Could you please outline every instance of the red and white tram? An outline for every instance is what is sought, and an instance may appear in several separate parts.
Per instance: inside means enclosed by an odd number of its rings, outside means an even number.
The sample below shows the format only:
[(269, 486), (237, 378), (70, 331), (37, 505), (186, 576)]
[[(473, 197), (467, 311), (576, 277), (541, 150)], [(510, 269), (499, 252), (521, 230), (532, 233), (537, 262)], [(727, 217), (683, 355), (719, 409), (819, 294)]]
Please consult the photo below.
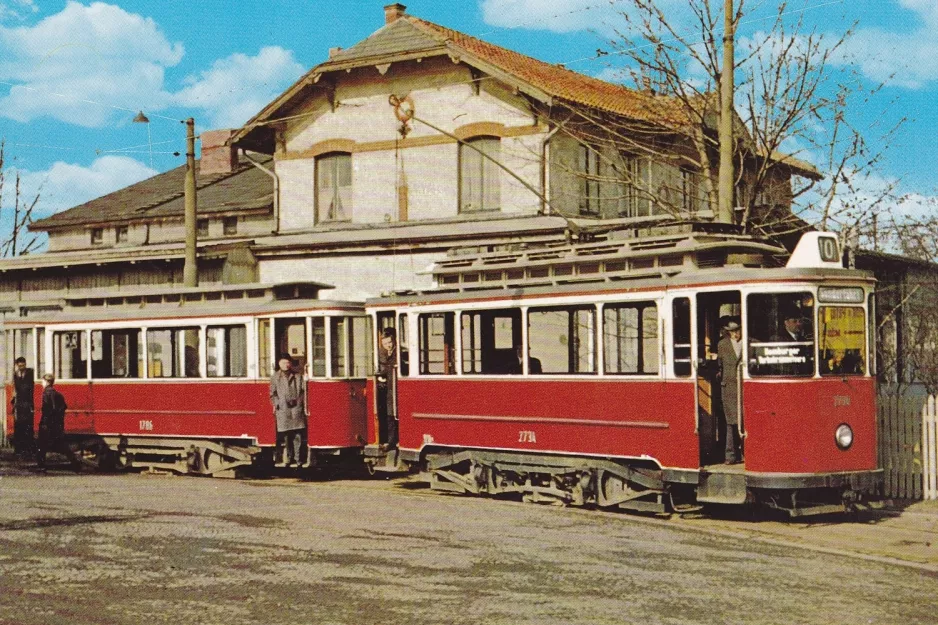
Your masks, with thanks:
[[(861, 504), (877, 493), (882, 479), (877, 460), (872, 276), (843, 268), (836, 237), (825, 233), (805, 234), (786, 267), (770, 266), (783, 250), (743, 237), (690, 231), (561, 247), (452, 257), (434, 267), (437, 289), (368, 301), (376, 332), (393, 325), (399, 335), (397, 401), (401, 446), (387, 455), (376, 444), (365, 447), (366, 461), (377, 467), (400, 463), (428, 470), (433, 488), (483, 494), (520, 493), (530, 499), (654, 511), (701, 504), (759, 502), (797, 515), (834, 511)], [(745, 462), (725, 465), (720, 386), (716, 379), (716, 353), (721, 331), (731, 319), (740, 322), (743, 334), (738, 393)], [(786, 311), (796, 311), (803, 336), (780, 335)]]
[[(360, 304), (318, 300), (319, 283), (295, 283), (272, 286), (248, 285), (171, 289), (94, 297), (65, 298), (61, 310), (41, 312), (6, 322), (9, 363), (22, 354), (38, 375), (50, 370), (67, 401), (66, 432), (69, 442), (119, 467), (146, 467), (213, 475), (230, 475), (239, 467), (272, 460), (276, 436), (268, 385), (279, 354), (289, 353), (296, 369), (306, 374), (309, 457), (313, 462), (349, 454), (359, 459), (366, 432), (365, 382), (373, 359), (370, 323)], [(38, 425), (41, 387), (36, 384), (36, 422)], [(12, 432), (12, 414), (6, 421)]]

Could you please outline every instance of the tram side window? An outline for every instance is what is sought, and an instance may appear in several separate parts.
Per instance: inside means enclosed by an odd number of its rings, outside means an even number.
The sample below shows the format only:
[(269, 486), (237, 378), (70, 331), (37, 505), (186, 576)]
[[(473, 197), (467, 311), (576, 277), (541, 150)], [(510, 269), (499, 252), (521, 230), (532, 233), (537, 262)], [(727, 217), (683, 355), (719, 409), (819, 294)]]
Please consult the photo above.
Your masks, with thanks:
[(268, 318), (262, 318), (257, 320), (257, 337), (258, 371), (261, 378), (270, 376), (273, 372), (274, 363), (271, 362), (270, 343), (271, 320)]
[(418, 316), (419, 365), (421, 374), (440, 374), (449, 375), (455, 373), (454, 358), (455, 314), (451, 312), (443, 313), (426, 313)]
[(748, 365), (749, 373), (754, 376), (813, 376), (815, 359), (814, 342), (814, 296), (807, 292), (752, 294), (747, 297)]
[(92, 378), (100, 379), (121, 378), (140, 378), (140, 359), (142, 352), (142, 338), (141, 331), (137, 329), (122, 329), (120, 330), (97, 330), (91, 332), (91, 360)]
[(54, 374), (59, 379), (82, 379), (87, 377), (87, 359), (88, 353), (87, 334), (82, 331), (53, 332), (53, 346)]
[(350, 377), (359, 378), (367, 377), (374, 356), (372, 348), (371, 333), (371, 319), (367, 317), (358, 316), (349, 318), (349, 347)]
[(211, 326), (207, 328), (206, 337), (207, 358), (206, 363), (206, 372), (208, 377), (247, 377), (247, 333), (245, 325), (233, 325), (231, 326)]
[(199, 378), (199, 328), (174, 328), (172, 329), (152, 329), (147, 331), (148, 370), (150, 378)]
[(657, 374), (659, 370), (659, 344), (657, 306), (654, 302), (637, 302), (625, 304), (613, 304), (605, 306), (603, 311), (604, 357), (604, 372), (611, 374)]
[(866, 348), (867, 344), (865, 315), (862, 307), (846, 307), (820, 306), (819, 311), (818, 360), (821, 375), (863, 375), (866, 371)]
[(689, 377), (692, 371), (691, 314), (690, 299), (685, 297), (674, 299), (672, 306), (673, 346), (674, 375), (678, 377)]
[(332, 377), (367, 377), (373, 357), (371, 343), (370, 318), (355, 316), (330, 318), (331, 327)]
[(468, 374), (522, 374), (522, 364), (520, 359), (521, 339), (521, 311), (517, 309), (464, 312), (461, 317), (462, 359), (462, 372)]
[(311, 319), (312, 325), (312, 347), (311, 370), (311, 377), (326, 377), (327, 372), (326, 363), (326, 348), (325, 329), (326, 317), (314, 317)]
[(528, 317), (529, 357), (540, 362), (541, 372), (545, 374), (588, 374), (596, 372), (595, 311), (594, 307), (566, 307), (562, 308), (533, 308), (529, 310)]
[(397, 336), (397, 340), (400, 364), (399, 369), (400, 375), (405, 376), (409, 376), (409, 352), (408, 329), (408, 317), (406, 313), (401, 313), (398, 315)]

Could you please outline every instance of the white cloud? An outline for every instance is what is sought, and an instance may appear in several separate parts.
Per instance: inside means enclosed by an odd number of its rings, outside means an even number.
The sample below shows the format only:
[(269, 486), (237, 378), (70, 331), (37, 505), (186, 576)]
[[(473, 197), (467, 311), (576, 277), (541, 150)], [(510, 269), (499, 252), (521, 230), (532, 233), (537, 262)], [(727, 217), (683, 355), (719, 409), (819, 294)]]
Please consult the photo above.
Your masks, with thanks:
[(0, 1), (0, 22), (10, 20), (21, 19), (28, 14), (38, 12), (38, 7), (33, 0), (13, 0), (10, 2), (4, 2)]
[(173, 95), (174, 102), (186, 107), (201, 109), (208, 115), (210, 127), (219, 128), (240, 126), (261, 109), (301, 75), (304, 69), (295, 59), (292, 52), (276, 46), (262, 48), (255, 57), (238, 53), (215, 62), (211, 69), (187, 78), (185, 87)]
[(895, 32), (877, 28), (860, 29), (853, 38), (848, 41), (843, 54), (845, 62), (857, 64), (866, 76), (877, 81), (886, 81), (894, 85), (909, 88), (919, 88), (930, 82), (938, 80), (938, 3), (934, 0), (897, 0), (900, 6), (915, 13), (922, 22), (922, 27), (906, 32)]
[[(47, 170), (41, 171), (20, 170), (21, 182), (21, 201), (29, 204), (38, 192), (41, 196), (35, 210), (34, 218), (38, 219), (75, 206), (148, 178), (159, 173), (135, 159), (123, 156), (105, 156), (98, 158), (87, 167), (60, 161), (54, 163)], [(7, 170), (7, 182), (2, 200), (5, 214), (13, 204), (12, 190), (13, 170)]]
[(130, 108), (158, 108), (169, 99), (163, 89), (164, 69), (178, 63), (184, 54), (182, 44), (169, 42), (153, 20), (129, 13), (119, 7), (102, 3), (85, 6), (71, 0), (61, 12), (41, 20), (33, 26), (0, 29), (0, 80), (16, 84), (0, 102), (0, 111), (7, 117), (23, 122), (45, 116), (87, 127), (101, 127), (117, 114), (126, 116), (126, 111), (117, 111), (114, 107)]
[(523, 28), (533, 30), (546, 30), (561, 33), (592, 29), (606, 33), (611, 31), (610, 24), (617, 22), (618, 11), (606, 0), (569, 0), (560, 4), (554, 0), (481, 0), (480, 4), (483, 20), (488, 25), (507, 28)]

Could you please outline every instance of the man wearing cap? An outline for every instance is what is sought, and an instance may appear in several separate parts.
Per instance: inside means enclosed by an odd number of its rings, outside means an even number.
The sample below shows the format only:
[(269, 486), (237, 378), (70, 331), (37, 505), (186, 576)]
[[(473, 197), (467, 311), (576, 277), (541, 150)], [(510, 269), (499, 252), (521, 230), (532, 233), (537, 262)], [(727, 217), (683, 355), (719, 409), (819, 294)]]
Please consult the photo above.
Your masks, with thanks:
[[(287, 354), (281, 354), (278, 363), (278, 368), (271, 378), (270, 387), (270, 399), (276, 420), (277, 438), (275, 465), (298, 466), (305, 461), (306, 406), (305, 397), (305, 382), (302, 376), (293, 370), (291, 357)], [(284, 449), (287, 455), (284, 459)]]
[(725, 326), (726, 334), (719, 342), (717, 347), (718, 365), (718, 375), (721, 385), (721, 395), (726, 424), (725, 464), (733, 464), (741, 460), (741, 447), (738, 426), (739, 420), (738, 391), (739, 367), (742, 352), (741, 333), (741, 328), (738, 322), (732, 320)]

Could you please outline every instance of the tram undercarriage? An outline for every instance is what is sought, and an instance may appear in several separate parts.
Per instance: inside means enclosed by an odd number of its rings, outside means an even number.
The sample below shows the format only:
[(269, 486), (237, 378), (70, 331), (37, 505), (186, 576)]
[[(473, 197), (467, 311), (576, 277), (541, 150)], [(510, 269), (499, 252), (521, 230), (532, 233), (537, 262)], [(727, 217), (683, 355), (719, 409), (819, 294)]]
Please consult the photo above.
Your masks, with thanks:
[(458, 450), (426, 455), (426, 467), (431, 488), (443, 491), (494, 496), (519, 493), (524, 501), (658, 513), (695, 511), (707, 504), (750, 505), (773, 509), (794, 517), (869, 510), (874, 504), (870, 501), (881, 483), (881, 471), (866, 471), (803, 475), (758, 474), (745, 471), (743, 465), (705, 467), (700, 470), (660, 469), (650, 463), (639, 460), (632, 462), (593, 458), (507, 453), (476, 450)]

